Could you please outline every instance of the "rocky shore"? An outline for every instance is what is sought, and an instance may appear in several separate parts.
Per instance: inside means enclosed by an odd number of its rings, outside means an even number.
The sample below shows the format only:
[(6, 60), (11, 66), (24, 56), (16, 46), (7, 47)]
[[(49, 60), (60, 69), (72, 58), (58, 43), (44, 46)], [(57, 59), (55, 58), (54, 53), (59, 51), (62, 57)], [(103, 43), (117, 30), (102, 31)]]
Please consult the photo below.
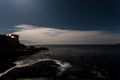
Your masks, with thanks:
[(11, 67), (15, 66), (16, 65), (12, 62), (14, 62), (19, 59), (22, 58), (24, 58), (34, 54), (38, 54), (37, 53), (42, 51), (45, 50), (43, 51), (48, 51), (49, 49), (45, 47), (41, 47), (37, 48), (34, 46), (28, 46), (20, 43), (19, 38), (19, 36), (14, 34), (2, 34), (4, 35), (0, 35), (0, 73), (1, 73), (10, 68)]
[[(3, 73), (2, 74), (0, 77), (0, 80), (15, 80), (31, 78), (49, 78), (53, 80), (109, 80), (108, 77), (108, 73), (106, 71), (95, 66), (85, 65), (81, 65), (80, 67), (82, 68), (77, 68), (77, 67), (75, 68), (69, 65), (66, 66), (66, 69), (64, 64), (60, 64), (60, 62), (56, 62), (55, 60), (43, 60), (41, 61), (40, 61), (31, 65), (24, 66), (16, 65), (17, 66), (10, 68), (12, 69), (9, 69)], [(65, 68), (64, 72), (63, 70), (62, 67), (63, 68)]]
[[(49, 51), (49, 49), (45, 47), (40, 47), (38, 48), (34, 46), (28, 46), (20, 43), (19, 40), (19, 36), (14, 34), (8, 34), (6, 35), (0, 35), (0, 69), (0, 80), (15, 80), (31, 78), (43, 78), (41, 77), (48, 78), (49, 78), (53, 80), (109, 80), (108, 76), (108, 72), (103, 69), (99, 68), (98, 67), (86, 64), (84, 64), (84, 57), (80, 57), (79, 59), (81, 60), (79, 67), (72, 66), (67, 63), (68, 64), (61, 63), (61, 62), (54, 59), (42, 60), (37, 62), (33, 62), (32, 64), (27, 65), (27, 63), (24, 65), (15, 64), (14, 61), (15, 63), (18, 59), (22, 59), (38, 53), (44, 51)], [(70, 60), (74, 57), (72, 55), (72, 58)], [(68, 60), (70, 58), (69, 56)], [(33, 79), (35, 80), (37, 79)]]
[(19, 79), (24, 78), (32, 78), (47, 77), (56, 77), (58, 72), (59, 72), (59, 68), (61, 66), (55, 62), (51, 60), (52, 61), (46, 60), (45, 61), (41, 61), (32, 65), (28, 66), (22, 67), (17, 66), (9, 71), (5, 74), (0, 77), (0, 80), (15, 80), (21, 78)]

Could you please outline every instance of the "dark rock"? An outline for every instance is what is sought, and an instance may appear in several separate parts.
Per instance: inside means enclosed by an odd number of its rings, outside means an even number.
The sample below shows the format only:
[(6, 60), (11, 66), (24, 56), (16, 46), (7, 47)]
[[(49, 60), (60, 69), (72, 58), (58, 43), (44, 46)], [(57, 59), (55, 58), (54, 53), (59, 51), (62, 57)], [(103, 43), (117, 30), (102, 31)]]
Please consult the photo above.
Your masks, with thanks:
[(11, 34), (3, 34), (5, 35), (0, 35), (0, 45), (1, 43), (0, 48), (0, 53), (5, 52), (17, 52), (22, 51), (22, 52), (26, 51), (30, 51), (39, 52), (42, 50), (50, 50), (48, 48), (44, 47), (37, 48), (34, 46), (27, 46), (23, 44), (20, 43), (19, 39), (19, 35)]
[(47, 61), (41, 61), (30, 66), (21, 67), (17, 67), (13, 69), (6, 74), (1, 77), (0, 76), (0, 80), (16, 80), (18, 78), (30, 78), (45, 77), (56, 77), (59, 70), (60, 65), (56, 64), (57, 63), (51, 60), (52, 61), (45, 60)]
[(45, 47), (43, 47), (37, 48), (33, 46), (27, 46), (26, 49), (27, 50), (39, 51), (37, 52), (45, 50), (43, 51), (49, 51), (49, 49)]
[(12, 67), (13, 67), (17, 64), (15, 64), (10, 61), (0, 61), (0, 73), (1, 73)]
[(2, 34), (4, 35), (0, 35), (0, 72), (2, 72), (7, 69), (13, 66), (13, 63), (12, 62), (16, 61), (16, 60), (24, 57), (24, 58), (37, 53), (43, 50), (50, 50), (46, 48), (37, 48), (33, 46), (27, 46), (23, 44), (20, 43), (19, 39), (19, 35), (11, 34)]
[(41, 47), (37, 49), (41, 51), (43, 50), (46, 51), (49, 51), (49, 49), (45, 47)]

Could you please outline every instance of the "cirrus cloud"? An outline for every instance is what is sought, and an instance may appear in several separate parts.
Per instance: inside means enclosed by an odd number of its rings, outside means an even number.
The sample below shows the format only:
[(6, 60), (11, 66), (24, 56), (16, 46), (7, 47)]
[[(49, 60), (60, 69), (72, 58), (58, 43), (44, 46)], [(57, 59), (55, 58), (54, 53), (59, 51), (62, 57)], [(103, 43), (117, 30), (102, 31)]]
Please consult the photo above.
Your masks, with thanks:
[(12, 33), (20, 35), (21, 42), (22, 41), (26, 43), (30, 42), (29, 43), (45, 44), (111, 44), (120, 43), (120, 36), (119, 34), (115, 34), (101, 31), (88, 31), (72, 30), (65, 30), (53, 28), (42, 27), (30, 25), (19, 25), (15, 26), (15, 29), (16, 31)]

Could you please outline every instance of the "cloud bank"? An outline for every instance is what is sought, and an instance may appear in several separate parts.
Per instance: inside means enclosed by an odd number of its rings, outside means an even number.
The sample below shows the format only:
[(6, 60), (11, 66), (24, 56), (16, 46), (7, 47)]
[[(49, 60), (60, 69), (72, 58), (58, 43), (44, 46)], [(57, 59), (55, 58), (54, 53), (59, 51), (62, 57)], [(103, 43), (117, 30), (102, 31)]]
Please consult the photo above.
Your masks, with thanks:
[(114, 34), (106, 32), (98, 31), (86, 31), (70, 30), (65, 30), (52, 28), (42, 27), (30, 25), (18, 25), (13, 28), (17, 31), (13, 32), (13, 34), (17, 34), (20, 35), (20, 40), (24, 42), (25, 43), (29, 43), (33, 44), (31, 43), (44, 44), (111, 44), (120, 43), (120, 35), (118, 34)]

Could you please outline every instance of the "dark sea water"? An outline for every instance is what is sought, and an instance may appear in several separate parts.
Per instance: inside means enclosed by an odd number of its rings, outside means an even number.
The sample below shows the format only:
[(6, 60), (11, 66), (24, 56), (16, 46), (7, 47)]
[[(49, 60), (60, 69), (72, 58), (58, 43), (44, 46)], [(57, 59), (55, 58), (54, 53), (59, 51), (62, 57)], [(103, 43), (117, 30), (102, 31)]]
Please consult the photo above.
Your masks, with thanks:
[[(35, 78), (31, 78), (31, 76), (23, 79), (21, 78), (15, 79), (18, 80), (120, 80), (119, 74), (120, 70), (120, 46), (118, 45), (44, 45), (45, 48), (46, 47), (50, 49), (50, 51), (44, 52), (44, 51), (25, 58), (17, 61), (15, 62), (16, 66), (11, 68), (0, 75), (6, 74), (11, 70), (16, 67), (21, 67), (28, 66), (30, 65), (41, 61), (50, 60), (54, 61), (61, 66), (60, 69), (59, 73), (58, 71), (58, 76), (49, 78), (47, 77), (40, 77), (42, 76)], [(35, 47), (42, 47), (44, 46), (38, 46), (38, 45)], [(32, 74), (32, 71), (31, 72)]]

